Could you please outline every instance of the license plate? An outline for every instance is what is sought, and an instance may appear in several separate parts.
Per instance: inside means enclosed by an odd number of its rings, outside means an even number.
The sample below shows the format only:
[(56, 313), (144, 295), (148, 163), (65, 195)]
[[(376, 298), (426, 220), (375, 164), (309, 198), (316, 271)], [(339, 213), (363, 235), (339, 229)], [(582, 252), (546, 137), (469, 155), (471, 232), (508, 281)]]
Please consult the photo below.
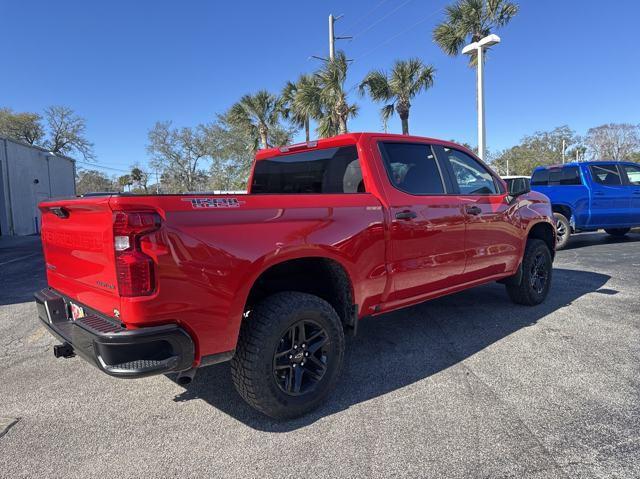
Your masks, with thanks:
[(74, 321), (82, 318), (86, 315), (83, 308), (71, 302), (70, 304), (71, 314), (72, 318)]

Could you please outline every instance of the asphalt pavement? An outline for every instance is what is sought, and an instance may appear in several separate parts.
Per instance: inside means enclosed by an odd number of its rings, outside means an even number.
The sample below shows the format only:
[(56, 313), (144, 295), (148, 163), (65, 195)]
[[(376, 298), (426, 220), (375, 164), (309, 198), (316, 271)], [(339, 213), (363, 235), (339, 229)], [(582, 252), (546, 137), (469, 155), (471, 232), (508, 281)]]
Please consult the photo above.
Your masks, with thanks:
[(169, 375), (128, 381), (108, 377), (80, 359), (56, 360), (51, 352), (55, 341), (38, 322), (31, 294), (46, 285), (38, 237), (0, 240), (0, 477), (100, 477), (104, 478), (155, 477), (285, 477), (538, 478), (627, 478), (640, 476), (640, 233), (616, 241), (602, 233), (577, 234), (569, 248), (557, 254), (551, 291), (545, 304), (535, 307), (513, 306), (501, 285), (491, 284), (361, 322), (357, 337), (348, 340), (343, 375), (338, 387), (325, 406), (306, 417), (287, 422), (273, 422), (245, 405), (232, 387), (227, 363), (200, 370), (191, 386), (181, 387)]

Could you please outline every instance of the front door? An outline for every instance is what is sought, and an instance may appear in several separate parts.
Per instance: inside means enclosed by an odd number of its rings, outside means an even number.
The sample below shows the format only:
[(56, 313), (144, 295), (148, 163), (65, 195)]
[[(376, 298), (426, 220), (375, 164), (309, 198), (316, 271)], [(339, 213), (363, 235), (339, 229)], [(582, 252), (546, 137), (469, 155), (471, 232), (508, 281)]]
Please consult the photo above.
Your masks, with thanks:
[(522, 241), (520, 231), (511, 215), (515, 213), (515, 209), (510, 207), (507, 199), (508, 195), (503, 186), (484, 164), (463, 151), (440, 146), (436, 151), (444, 159), (444, 163), (457, 191), (457, 200), (462, 204), (465, 216), (466, 230), (465, 252), (466, 260), (464, 275), (465, 282), (470, 282), (514, 271), (517, 267), (521, 257)]
[(629, 215), (630, 217), (629, 226), (640, 226), (640, 166), (633, 164), (621, 164), (620, 166), (624, 173), (625, 187), (627, 189), (630, 200), (630, 210)]
[(465, 263), (464, 245), (465, 219), (457, 198), (451, 195), (446, 183), (445, 178), (431, 144), (396, 140), (389, 142), (380, 142), (374, 148), (380, 155), (379, 163), (383, 165), (382, 178), (390, 219), (390, 252), (388, 269), (393, 283), (385, 303), (400, 303), (436, 292), (460, 283)]

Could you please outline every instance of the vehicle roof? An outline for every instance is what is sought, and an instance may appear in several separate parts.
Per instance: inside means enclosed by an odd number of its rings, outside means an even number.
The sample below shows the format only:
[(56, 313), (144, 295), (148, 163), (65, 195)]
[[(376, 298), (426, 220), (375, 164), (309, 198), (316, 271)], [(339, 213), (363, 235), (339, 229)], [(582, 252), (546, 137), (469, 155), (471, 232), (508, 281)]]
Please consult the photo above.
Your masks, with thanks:
[(504, 175), (506, 176), (501, 176), (502, 179), (517, 179), (521, 178), (530, 179), (530, 176), (522, 175)]
[(284, 146), (259, 150), (255, 156), (256, 161), (280, 155), (313, 148), (329, 148), (354, 144), (363, 139), (370, 137), (375, 137), (384, 140), (405, 140), (428, 141), (432, 143), (444, 146), (453, 147), (469, 152), (475, 154), (462, 145), (448, 141), (429, 137), (424, 137), (420, 136), (373, 132), (354, 132), (322, 139), (312, 140), (307, 144), (307, 142), (298, 143)]
[(534, 169), (534, 171), (538, 170), (547, 169), (560, 169), (565, 167), (574, 166), (589, 165), (596, 164), (594, 165), (621, 164), (626, 164), (637, 165), (639, 164), (631, 161), (602, 160), (596, 160), (594, 161), (571, 162), (563, 164), (558, 164), (539, 166)]

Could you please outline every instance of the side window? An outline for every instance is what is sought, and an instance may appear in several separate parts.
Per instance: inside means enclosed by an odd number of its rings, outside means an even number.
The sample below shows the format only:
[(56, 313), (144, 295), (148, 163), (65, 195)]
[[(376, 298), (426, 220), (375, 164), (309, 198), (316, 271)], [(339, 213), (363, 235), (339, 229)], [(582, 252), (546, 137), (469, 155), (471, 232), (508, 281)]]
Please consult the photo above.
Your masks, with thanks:
[(531, 185), (536, 186), (547, 186), (549, 182), (549, 170), (545, 169), (541, 169), (534, 171), (531, 180)]
[(278, 156), (257, 161), (255, 166), (251, 192), (256, 194), (265, 193), (277, 194), (334, 193), (358, 193), (365, 192), (364, 184), (356, 147), (352, 146), (340, 147), (314, 150)]
[(605, 185), (610, 186), (618, 186), (622, 184), (620, 173), (615, 165), (590, 165), (590, 170), (593, 178), (595, 182)]
[(477, 161), (468, 155), (460, 151), (448, 148), (444, 148), (447, 159), (451, 165), (454, 175), (454, 179), (457, 183), (461, 194), (466, 195), (490, 195), (499, 193), (493, 177), (486, 168)]
[(621, 165), (626, 174), (628, 180), (631, 185), (640, 186), (640, 166), (624, 164), (625, 165)]
[(404, 192), (415, 195), (444, 194), (445, 192), (441, 175), (436, 158), (430, 145), (415, 143), (391, 143), (385, 142), (380, 144), (384, 165), (391, 183), (398, 189)]

